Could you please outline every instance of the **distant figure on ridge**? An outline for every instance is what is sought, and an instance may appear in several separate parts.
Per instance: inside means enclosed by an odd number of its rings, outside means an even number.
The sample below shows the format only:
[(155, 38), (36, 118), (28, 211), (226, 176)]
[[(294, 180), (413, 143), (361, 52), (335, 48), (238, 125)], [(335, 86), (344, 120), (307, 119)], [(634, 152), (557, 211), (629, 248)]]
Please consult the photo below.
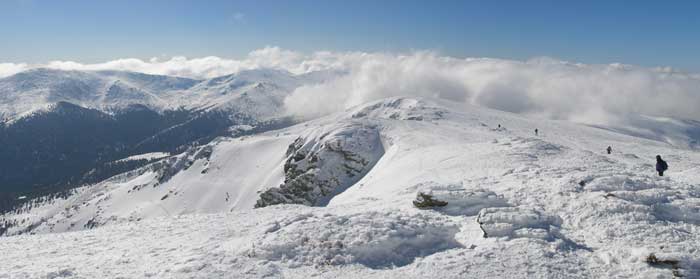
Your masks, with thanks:
[(608, 146), (606, 150), (607, 150), (607, 154), (611, 154), (612, 150), (611, 146)]
[(502, 128), (501, 127), (501, 124), (498, 124), (498, 129)]
[(538, 134), (538, 130), (536, 127), (535, 132), (536, 137)]
[(662, 159), (660, 155), (657, 155), (656, 158), (657, 162), (656, 165), (656, 169), (659, 175), (659, 176), (663, 176), (664, 170), (665, 172), (668, 168), (668, 164)]

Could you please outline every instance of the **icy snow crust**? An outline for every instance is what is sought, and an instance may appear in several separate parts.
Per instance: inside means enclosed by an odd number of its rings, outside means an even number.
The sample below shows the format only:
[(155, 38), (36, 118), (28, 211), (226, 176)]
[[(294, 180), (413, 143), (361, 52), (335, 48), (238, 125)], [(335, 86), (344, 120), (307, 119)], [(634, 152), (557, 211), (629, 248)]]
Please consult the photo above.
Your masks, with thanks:
[[(700, 154), (663, 143), (571, 123), (528, 119), (521, 116), (482, 108), (459, 106), (441, 101), (394, 98), (371, 103), (331, 116), (310, 121), (286, 129), (242, 138), (222, 139), (93, 186), (85, 187), (69, 198), (36, 205), (31, 209), (3, 217), (26, 222), (10, 233), (33, 232), (0, 238), (0, 278), (386, 278), (651, 278), (700, 278)], [(285, 166), (296, 150), (321, 151), (340, 142), (336, 135), (349, 136), (342, 148), (358, 151), (359, 156), (377, 160), (355, 177), (338, 176), (346, 185), (320, 195), (328, 200), (315, 206), (282, 204), (253, 209), (261, 194), (285, 184)], [(443, 208), (417, 209), (410, 203), (420, 191), (449, 203)], [(335, 157), (313, 170), (325, 174), (340, 174), (345, 161)], [(672, 167), (664, 178), (655, 175), (653, 163), (656, 154), (661, 154)], [(375, 131), (382, 149), (358, 148), (371, 141), (365, 132)], [(645, 262), (651, 253), (659, 260), (654, 265)], [(299, 138), (308, 149), (292, 147)], [(311, 191), (320, 191), (319, 184), (309, 183)], [(615, 150), (610, 156), (604, 153), (608, 144)]]

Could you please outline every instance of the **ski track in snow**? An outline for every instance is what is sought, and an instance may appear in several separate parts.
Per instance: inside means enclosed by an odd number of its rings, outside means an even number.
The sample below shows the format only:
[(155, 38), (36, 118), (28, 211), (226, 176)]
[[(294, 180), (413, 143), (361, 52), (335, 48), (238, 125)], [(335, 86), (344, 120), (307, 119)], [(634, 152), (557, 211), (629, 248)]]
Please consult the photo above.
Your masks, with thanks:
[[(153, 181), (153, 172), (87, 188), (82, 196), (89, 205), (75, 213), (74, 222), (86, 222), (98, 207), (104, 224), (91, 230), (56, 225), (54, 234), (44, 222), (33, 235), (26, 234), (0, 238), (0, 278), (526, 278), (673, 278), (674, 274), (692, 278), (700, 278), (700, 153), (657, 142), (570, 123), (528, 119), (518, 115), (474, 107), (461, 107), (439, 101), (392, 98), (278, 131), (237, 139), (224, 139), (214, 142), (211, 158), (197, 160), (162, 185), (146, 187), (133, 193), (125, 193), (132, 187)], [(316, 137), (324, 132), (346, 127), (350, 122), (379, 128), (385, 152), (370, 171), (352, 186), (330, 199), (327, 206), (277, 205), (252, 210), (260, 192), (282, 183), (285, 148), (298, 136)], [(60, 212), (75, 199), (46, 205), (21, 216), (28, 218), (43, 216), (60, 224)], [(411, 202), (418, 192), (427, 192), (449, 203), (446, 207), (428, 210), (415, 209)], [(655, 176), (653, 164), (655, 154), (661, 154), (672, 166), (666, 177)], [(675, 260), (679, 263), (650, 265), (644, 261), (652, 253), (661, 260)], [(94, 195), (111, 197), (94, 207)], [(613, 147), (613, 155), (603, 154), (608, 144)], [(541, 131), (539, 137), (532, 134), (535, 127)]]

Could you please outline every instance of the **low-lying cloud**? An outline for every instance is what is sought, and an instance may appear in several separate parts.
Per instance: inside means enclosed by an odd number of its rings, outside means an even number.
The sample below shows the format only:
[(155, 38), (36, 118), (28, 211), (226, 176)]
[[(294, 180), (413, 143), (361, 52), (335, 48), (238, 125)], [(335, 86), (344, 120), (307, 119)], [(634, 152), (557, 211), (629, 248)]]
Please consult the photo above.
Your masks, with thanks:
[(679, 118), (700, 119), (700, 77), (667, 69), (639, 67), (619, 64), (601, 65), (591, 65), (571, 63), (548, 58), (541, 58), (525, 61), (479, 58), (462, 59), (442, 56), (432, 52), (416, 52), (404, 55), (381, 54), (350, 55), (345, 63), (350, 74), (328, 83), (299, 88), (286, 100), (289, 110), (299, 115), (313, 117), (376, 99), (393, 96), (435, 97), (512, 112), (552, 119), (568, 120), (592, 124), (622, 123), (630, 115), (670, 116)]
[(482, 58), (456, 58), (429, 51), (419, 51), (408, 53), (318, 52), (308, 54), (268, 46), (252, 52), (244, 58), (239, 60), (216, 57), (193, 58), (175, 57), (165, 60), (155, 58), (147, 61), (136, 59), (122, 59), (96, 64), (85, 64), (68, 61), (55, 61), (42, 65), (0, 63), (0, 78), (31, 68), (42, 67), (69, 70), (121, 70), (204, 79), (238, 72), (245, 69), (268, 68), (283, 69), (298, 74), (322, 70), (339, 70), (348, 74), (321, 84), (304, 86), (294, 91), (285, 101), (288, 111), (302, 117), (314, 117), (330, 113), (377, 99), (394, 96), (433, 97), (551, 119), (560, 119), (595, 124), (619, 123), (631, 115), (647, 115), (694, 119), (700, 119), (700, 75), (679, 72), (666, 68), (647, 68), (620, 64), (596, 65), (573, 63), (547, 58), (540, 58), (524, 61)]
[[(330, 68), (335, 65), (319, 65), (317, 57), (326, 57), (326, 52), (319, 52), (312, 55), (306, 55), (296, 52), (282, 49), (278, 47), (266, 47), (250, 52), (244, 59), (227, 59), (213, 56), (198, 58), (188, 58), (181, 56), (177, 56), (167, 59), (155, 57), (148, 60), (133, 58), (118, 59), (102, 63), (87, 64), (71, 61), (52, 61), (42, 64), (10, 63), (0, 63), (0, 78), (12, 75), (19, 72), (34, 68), (46, 68), (62, 70), (94, 71), (107, 70), (113, 70), (130, 71), (150, 74), (186, 77), (198, 79), (205, 79), (234, 73), (244, 70), (263, 68), (269, 68), (284, 69), (294, 73), (302, 73)], [(333, 63), (331, 58), (328, 63)]]
[(26, 63), (0, 63), (0, 78), (16, 74), (17, 73), (24, 71), (30, 68)]

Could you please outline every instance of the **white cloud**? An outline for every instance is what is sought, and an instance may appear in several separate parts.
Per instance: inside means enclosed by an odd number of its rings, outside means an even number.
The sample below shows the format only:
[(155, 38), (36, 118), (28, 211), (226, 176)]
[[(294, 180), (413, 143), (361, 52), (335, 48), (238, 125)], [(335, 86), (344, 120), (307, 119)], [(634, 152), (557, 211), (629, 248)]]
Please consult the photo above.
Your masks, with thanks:
[(421, 51), (408, 54), (380, 54), (354, 53), (336, 54), (334, 59), (323, 59), (323, 65), (341, 65), (351, 74), (329, 83), (299, 88), (286, 101), (289, 111), (300, 115), (311, 117), (335, 111), (372, 100), (392, 96), (411, 96), (434, 97), (546, 118), (569, 120), (593, 124), (607, 124), (622, 121), (635, 114), (669, 116), (681, 118), (700, 119), (700, 78), (696, 75), (678, 72), (668, 69), (653, 69), (620, 64), (592, 65), (571, 63), (548, 58), (540, 58), (524, 61), (478, 58), (461, 59), (442, 56), (432, 52)]
[(146, 61), (135, 58), (118, 59), (102, 63), (87, 64), (71, 61), (53, 61), (43, 64), (9, 63), (0, 63), (0, 78), (8, 76), (27, 69), (36, 68), (47, 68), (65, 70), (80, 70), (84, 71), (115, 70), (131, 71), (151, 74), (168, 75), (204, 79), (238, 72), (245, 69), (268, 68), (286, 69), (295, 73), (301, 73), (320, 68), (313, 62), (309, 63), (304, 60), (315, 56), (305, 56), (297, 52), (281, 49), (277, 47), (266, 47), (251, 52), (248, 56), (240, 60), (223, 58), (212, 56), (197, 58), (188, 58), (181, 56), (176, 56), (165, 60), (155, 57)]
[(16, 73), (29, 69), (29, 66), (25, 63), (0, 63), (0, 78), (16, 74)]
[(242, 59), (227, 59), (214, 56), (199, 58), (174, 57), (166, 60), (155, 58), (146, 61), (130, 58), (94, 64), (85, 64), (69, 61), (53, 61), (43, 65), (0, 63), (0, 76), (7, 76), (26, 69), (37, 67), (72, 70), (121, 70), (199, 78), (209, 78), (232, 73), (247, 69), (266, 68), (284, 69), (294, 73), (304, 73), (319, 70), (338, 69), (349, 73), (345, 76), (323, 84), (299, 88), (285, 101), (289, 112), (308, 117), (321, 115), (380, 98), (395, 96), (415, 96), (438, 97), (468, 104), (474, 104), (514, 112), (555, 119), (563, 119), (594, 124), (605, 124), (626, 119), (629, 115), (640, 114), (696, 119), (700, 118), (700, 75), (677, 72), (670, 68), (646, 68), (620, 64), (592, 65), (565, 62), (549, 58), (540, 58), (522, 61), (482, 58), (453, 58), (429, 51), (401, 53), (330, 52), (322, 51), (306, 54), (274, 47), (266, 47), (252, 52)]

